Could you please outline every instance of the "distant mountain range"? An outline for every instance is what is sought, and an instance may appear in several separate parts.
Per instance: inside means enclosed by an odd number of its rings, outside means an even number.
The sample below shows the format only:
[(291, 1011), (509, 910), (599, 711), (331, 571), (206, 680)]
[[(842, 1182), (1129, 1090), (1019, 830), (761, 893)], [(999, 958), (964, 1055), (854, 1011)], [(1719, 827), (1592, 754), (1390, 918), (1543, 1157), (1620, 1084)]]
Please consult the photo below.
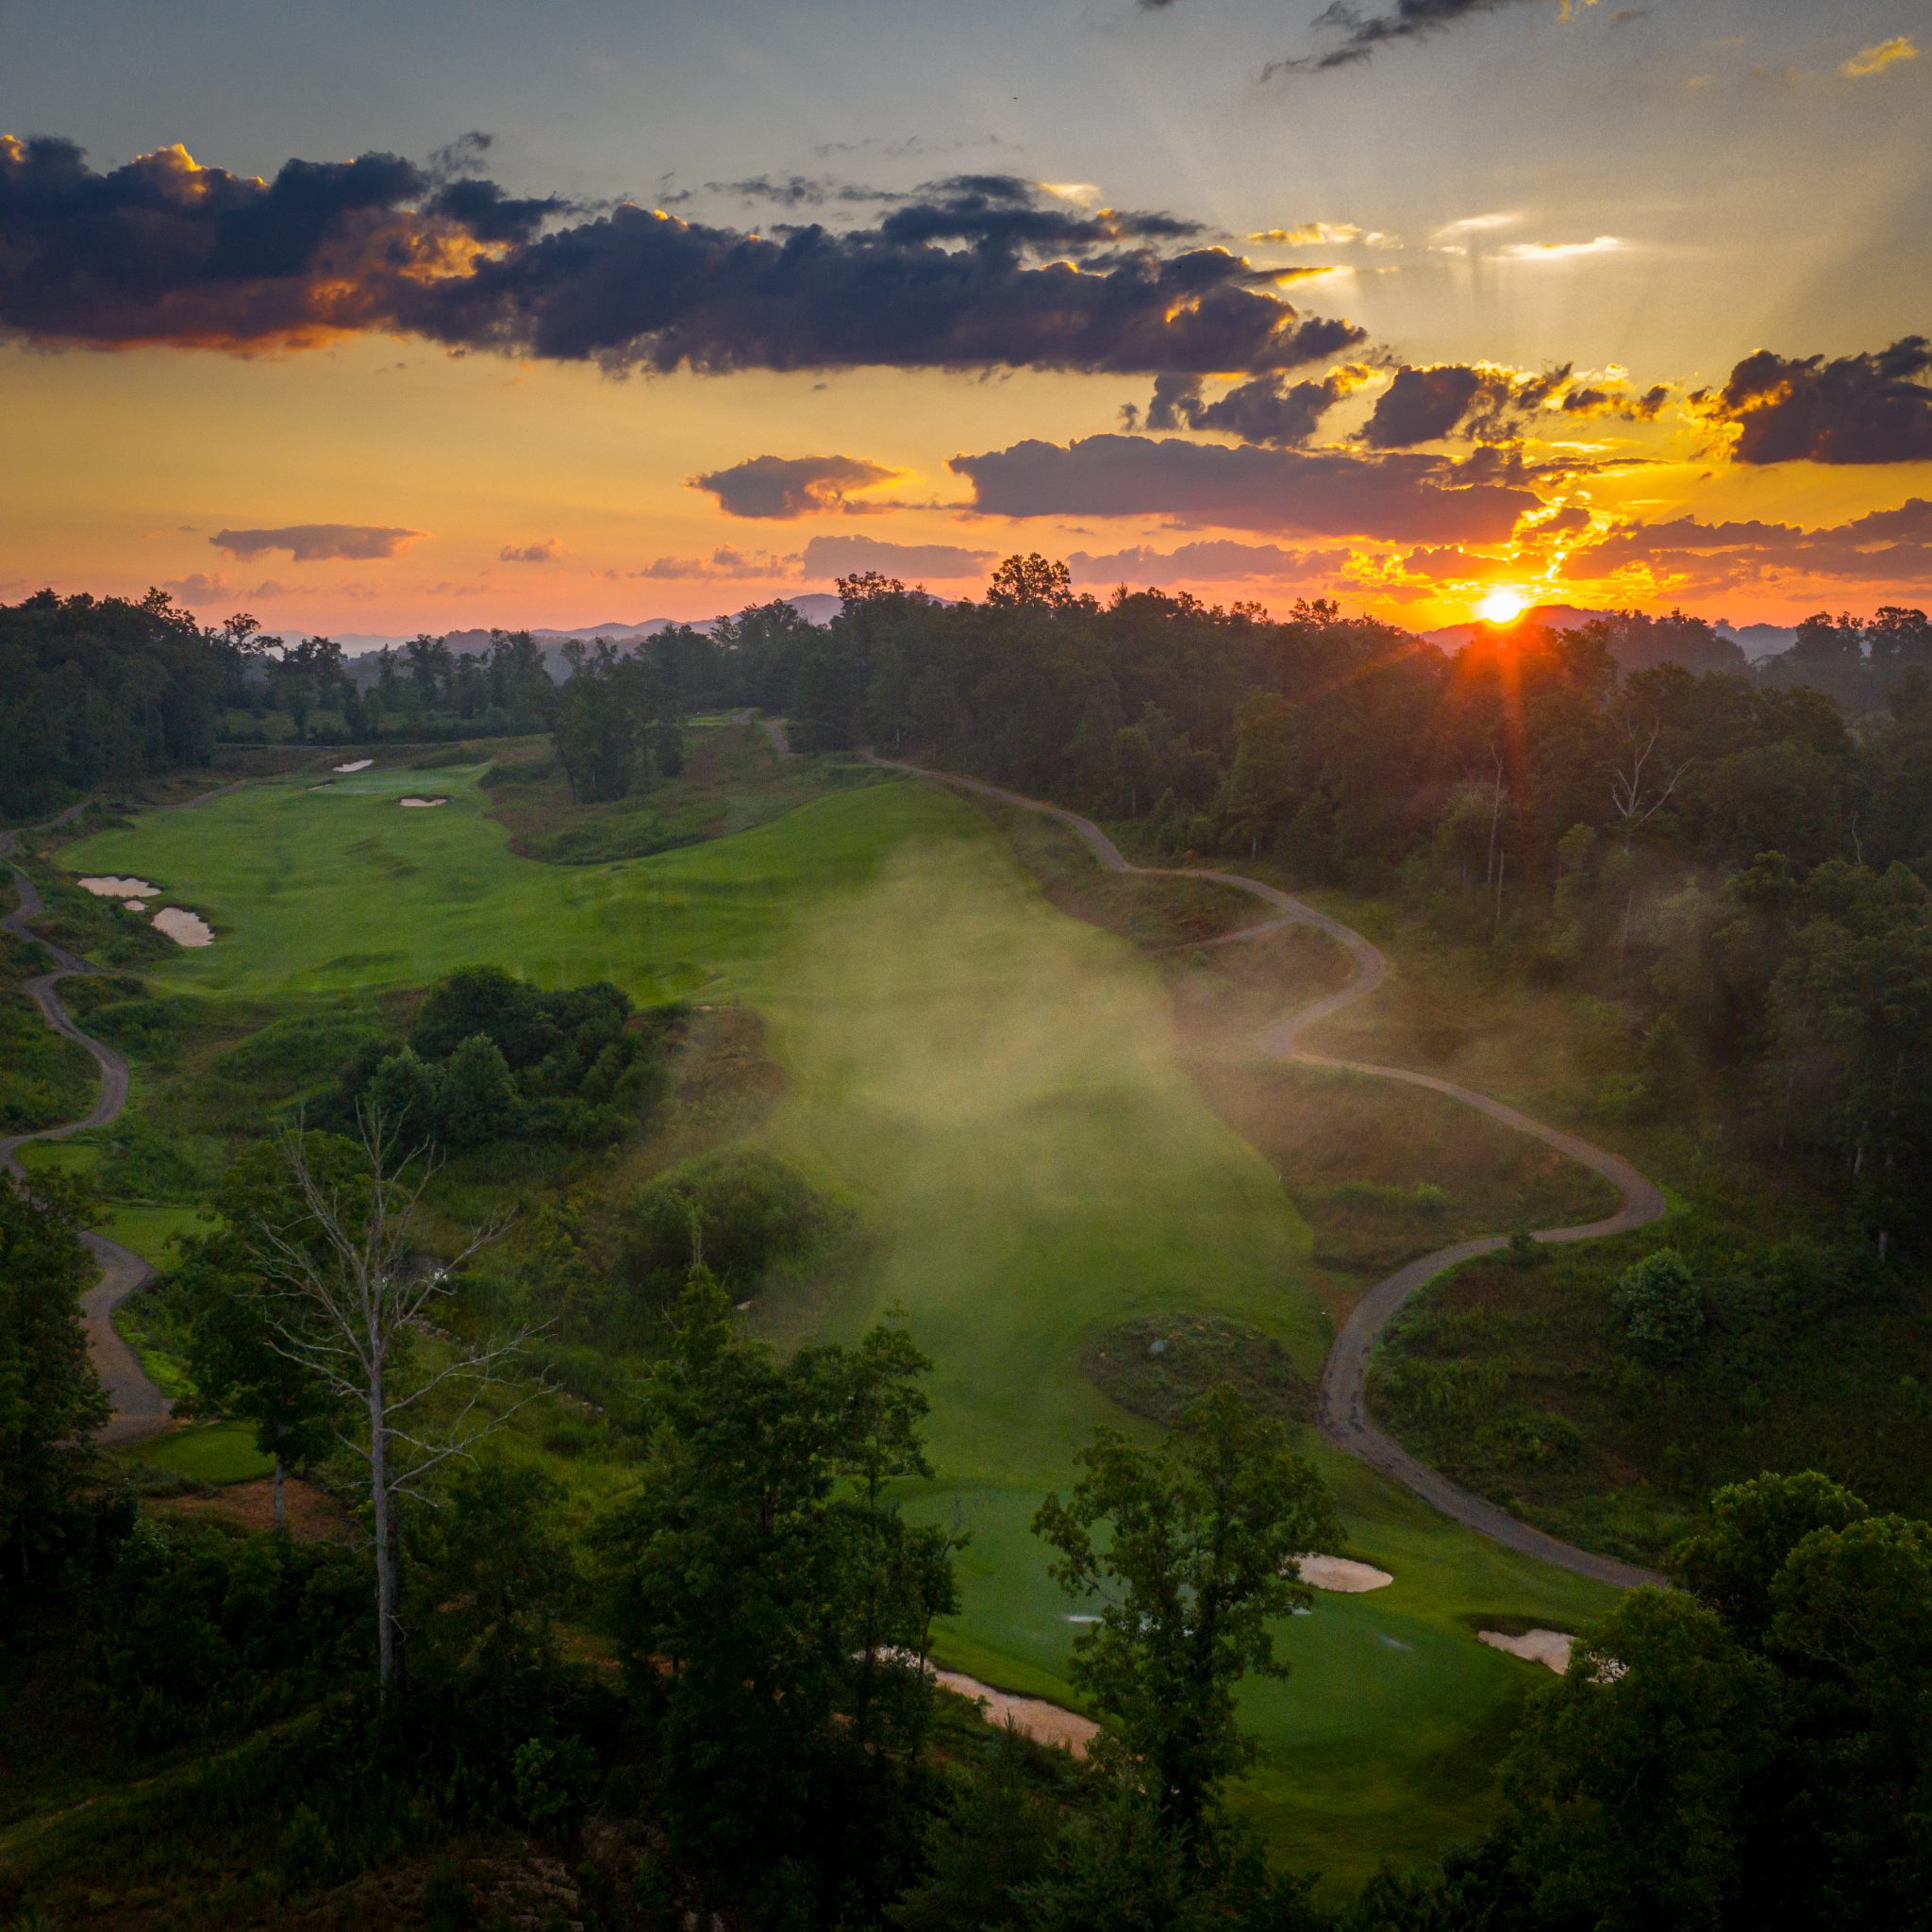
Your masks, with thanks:
[[(1724, 620), (1715, 620), (1711, 627), (1720, 636), (1736, 641), (1748, 660), (1754, 663), (1790, 649), (1795, 641), (1796, 629), (1763, 624), (1736, 626)], [(1594, 620), (1615, 617), (1618, 612), (1556, 604), (1531, 608), (1517, 622), (1521, 625), (1538, 625), (1559, 631), (1572, 630)], [(1424, 640), (1450, 652), (1461, 651), (1478, 632), (1491, 627), (1467, 622), (1423, 633)]]
[[(557, 647), (573, 641), (634, 644), (647, 640), (681, 621), (659, 617), (634, 623), (609, 622), (575, 629), (532, 627), (531, 634), (537, 643)], [(841, 600), (835, 593), (802, 593), (784, 599), (810, 624), (824, 625), (840, 610)], [(341, 633), (334, 637), (344, 652), (353, 656), (400, 646), (408, 641), (406, 636)], [(491, 628), (477, 626), (444, 633), (444, 641), (457, 654), (475, 654), (490, 648)], [(691, 627), (708, 633), (724, 618), (721, 615), (694, 622)]]
[[(532, 636), (551, 658), (570, 641), (636, 644), (655, 636), (680, 620), (657, 617), (635, 623), (608, 622), (574, 629), (532, 627)], [(1752, 663), (1790, 649), (1795, 639), (1795, 629), (1762, 624), (1736, 626), (1719, 619), (1711, 626), (1719, 635), (1735, 641)], [(1560, 604), (1532, 607), (1518, 622), (1562, 631), (1618, 613)], [(838, 613), (841, 601), (836, 594), (811, 591), (783, 599), (811, 624), (824, 625)], [(1466, 622), (1422, 633), (1424, 640), (1452, 653), (1461, 651), (1485, 625)], [(401, 645), (408, 641), (404, 636), (338, 633), (335, 641), (352, 657)], [(491, 632), (486, 625), (446, 632), (444, 640), (454, 653), (474, 654), (489, 649)], [(723, 620), (722, 615), (695, 622), (691, 627), (708, 632)]]

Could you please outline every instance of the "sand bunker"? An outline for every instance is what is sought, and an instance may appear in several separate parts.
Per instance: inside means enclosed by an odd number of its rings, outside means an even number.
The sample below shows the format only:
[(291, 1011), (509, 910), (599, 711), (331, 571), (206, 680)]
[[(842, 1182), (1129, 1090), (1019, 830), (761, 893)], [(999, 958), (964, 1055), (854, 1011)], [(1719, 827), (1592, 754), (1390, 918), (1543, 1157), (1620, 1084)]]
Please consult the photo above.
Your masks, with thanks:
[(332, 768), (336, 773), (346, 774), (355, 773), (368, 768), (374, 764), (374, 758), (362, 758), (340, 764)]
[(1301, 1579), (1312, 1588), (1339, 1593), (1363, 1593), (1387, 1587), (1394, 1581), (1391, 1574), (1362, 1562), (1323, 1555), (1306, 1555), (1296, 1558)]
[(95, 896), (118, 899), (137, 899), (154, 896), (159, 890), (157, 886), (141, 878), (130, 876), (94, 875), (82, 877), (77, 881), (83, 889)]
[(1544, 1628), (1535, 1628), (1519, 1635), (1485, 1630), (1478, 1632), (1479, 1641), (1485, 1644), (1528, 1661), (1541, 1664), (1558, 1674), (1568, 1674), (1574, 1635)]
[(214, 936), (211, 927), (197, 914), (176, 907), (164, 907), (154, 913), (153, 925), (181, 946), (195, 947), (209, 945)]
[(1098, 1734), (1099, 1726), (1091, 1720), (1049, 1701), (1005, 1692), (958, 1673), (938, 1670), (932, 1673), (938, 1685), (978, 1703), (988, 1722), (1001, 1726), (1010, 1722), (1024, 1735), (1044, 1745), (1068, 1747), (1074, 1757), (1085, 1758), (1091, 1740)]
[(404, 808), (425, 808), (445, 805), (449, 802), (446, 796), (428, 797), (413, 796), (405, 796), (398, 801)]

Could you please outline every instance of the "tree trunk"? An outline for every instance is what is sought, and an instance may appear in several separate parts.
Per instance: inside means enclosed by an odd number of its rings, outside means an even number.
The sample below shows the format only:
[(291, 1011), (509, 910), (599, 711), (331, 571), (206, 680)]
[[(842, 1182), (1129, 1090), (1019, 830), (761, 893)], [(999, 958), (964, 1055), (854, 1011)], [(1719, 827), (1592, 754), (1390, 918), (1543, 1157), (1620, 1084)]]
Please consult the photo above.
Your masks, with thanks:
[(386, 1696), (391, 1686), (395, 1671), (394, 1634), (396, 1592), (396, 1553), (393, 1541), (389, 1477), (386, 1401), (379, 1371), (370, 1378), (368, 1403), (371, 1431), (371, 1476), (378, 1615), (378, 1674), (380, 1688)]
[(274, 1498), (273, 1527), (277, 1534), (284, 1529), (284, 1483), (285, 1468), (282, 1457), (278, 1448), (274, 1457)]

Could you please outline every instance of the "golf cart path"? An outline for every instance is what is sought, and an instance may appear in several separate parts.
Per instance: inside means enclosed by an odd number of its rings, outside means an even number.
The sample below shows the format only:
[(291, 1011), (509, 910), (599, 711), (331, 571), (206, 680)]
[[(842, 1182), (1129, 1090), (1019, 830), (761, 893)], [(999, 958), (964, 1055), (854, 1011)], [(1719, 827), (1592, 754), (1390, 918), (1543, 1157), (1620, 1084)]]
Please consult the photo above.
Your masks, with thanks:
[[(151, 1267), (131, 1250), (90, 1230), (80, 1236), (101, 1269), (100, 1280), (80, 1298), (83, 1323), (94, 1369), (109, 1398), (111, 1413), (95, 1439), (105, 1444), (133, 1442), (162, 1433), (171, 1425), (170, 1406), (112, 1324), (112, 1315), (122, 1302), (154, 1279)], [(100, 1069), (100, 1092), (92, 1108), (82, 1118), (32, 1132), (0, 1137), (0, 1166), (25, 1180), (17, 1150), (34, 1141), (62, 1140), (87, 1129), (110, 1123), (122, 1113), (128, 1096), (129, 1069), (123, 1056), (79, 1028), (53, 989), (59, 979), (94, 971), (84, 959), (33, 932), (28, 923), (45, 908), (33, 882), (17, 867), (9, 866), (19, 897), (18, 909), (0, 919), (0, 927), (42, 945), (55, 958), (55, 970), (27, 981), (25, 989), (51, 1027), (86, 1048)], [(17, 832), (0, 831), (0, 858), (9, 858), (17, 847)], [(50, 829), (72, 820), (84, 807), (75, 806), (35, 830)], [(212, 791), (188, 803), (200, 804)]]
[[(1349, 984), (1279, 1020), (1257, 1037), (1268, 1058), (1428, 1089), (1562, 1153), (1609, 1182), (1622, 1198), (1615, 1213), (1591, 1223), (1535, 1232), (1538, 1243), (1563, 1244), (1612, 1236), (1654, 1224), (1667, 1211), (1662, 1191), (1622, 1158), (1467, 1087), (1414, 1070), (1329, 1057), (1306, 1050), (1300, 1042), (1310, 1029), (1373, 994), (1388, 976), (1387, 957), (1366, 937), (1274, 886), (1241, 874), (1209, 868), (1144, 867), (1133, 864), (1095, 823), (1065, 808), (972, 778), (929, 770), (867, 754), (869, 761), (1049, 816), (1074, 831), (1103, 868), (1114, 873), (1203, 878), (1245, 892), (1272, 908), (1275, 916), (1224, 936), (1214, 943), (1251, 939), (1294, 924), (1311, 925), (1343, 947), (1355, 966)], [(1369, 1289), (1336, 1337), (1322, 1376), (1317, 1421), (1324, 1438), (1391, 1477), (1448, 1517), (1508, 1548), (1584, 1577), (1622, 1588), (1665, 1581), (1654, 1572), (1572, 1546), (1517, 1519), (1423, 1463), (1374, 1425), (1366, 1414), (1365, 1379), (1371, 1350), (1391, 1321), (1418, 1290), (1448, 1268), (1508, 1245), (1506, 1235), (1469, 1239), (1419, 1257)]]

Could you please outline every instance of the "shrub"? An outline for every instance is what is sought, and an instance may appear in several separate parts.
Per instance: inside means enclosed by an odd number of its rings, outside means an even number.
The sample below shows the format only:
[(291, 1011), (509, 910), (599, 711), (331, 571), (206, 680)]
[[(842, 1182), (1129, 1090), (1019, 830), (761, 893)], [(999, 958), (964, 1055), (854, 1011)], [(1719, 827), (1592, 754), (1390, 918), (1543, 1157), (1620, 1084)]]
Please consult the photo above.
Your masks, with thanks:
[(1611, 1294), (1611, 1309), (1620, 1338), (1635, 1355), (1654, 1367), (1678, 1367), (1691, 1355), (1702, 1336), (1705, 1325), (1704, 1295), (1685, 1260), (1675, 1250), (1662, 1247), (1624, 1272)]
[(803, 1253), (825, 1233), (833, 1220), (831, 1207), (801, 1174), (762, 1150), (732, 1148), (681, 1165), (641, 1188), (632, 1202), (621, 1243), (621, 1263), (628, 1283), (658, 1297), (669, 1293), (683, 1280), (692, 1265), (694, 1240), (704, 1263), (724, 1284), (741, 1291), (757, 1283), (770, 1269)]
[(533, 1737), (516, 1748), (512, 1764), (517, 1812), (528, 1828), (541, 1837), (558, 1841), (570, 1837), (593, 1797), (598, 1768), (592, 1752), (579, 1738), (568, 1737), (554, 1741)]

